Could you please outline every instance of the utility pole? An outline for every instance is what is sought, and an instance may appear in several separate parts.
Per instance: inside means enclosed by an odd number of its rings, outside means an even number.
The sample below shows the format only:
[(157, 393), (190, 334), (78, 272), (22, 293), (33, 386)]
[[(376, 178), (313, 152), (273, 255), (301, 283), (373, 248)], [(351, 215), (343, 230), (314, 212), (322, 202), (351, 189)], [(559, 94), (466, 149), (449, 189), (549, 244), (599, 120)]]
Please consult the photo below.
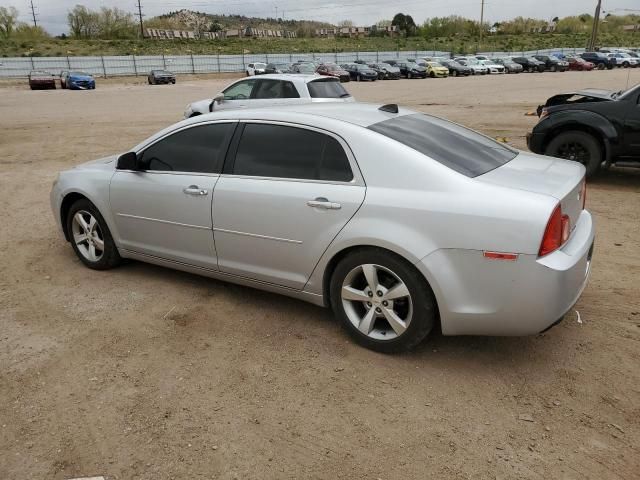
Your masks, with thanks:
[(143, 17), (141, 4), (141, 0), (137, 0), (138, 13), (140, 26), (140, 30), (141, 38), (144, 39), (144, 38)]
[(483, 30), (484, 14), (484, 10), (485, 0), (481, 0), (481, 7), (480, 26), (480, 41), (482, 41), (483, 35)]
[(33, 4), (33, 0), (31, 0), (30, 3), (30, 7), (32, 14), (33, 21), (34, 27), (37, 27), (37, 22), (34, 5)]
[(601, 6), (601, 0), (598, 1), (595, 12), (591, 36), (588, 43), (587, 47), (587, 51), (592, 51), (595, 49), (597, 42), (597, 38), (599, 23), (600, 14)]

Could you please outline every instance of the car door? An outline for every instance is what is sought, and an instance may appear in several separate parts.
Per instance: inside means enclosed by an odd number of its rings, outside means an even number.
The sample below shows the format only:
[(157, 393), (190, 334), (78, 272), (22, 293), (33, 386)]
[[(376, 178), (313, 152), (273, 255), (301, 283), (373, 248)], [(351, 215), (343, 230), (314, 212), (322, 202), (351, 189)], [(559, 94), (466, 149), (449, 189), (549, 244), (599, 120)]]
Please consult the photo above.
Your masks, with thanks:
[(224, 171), (214, 190), (213, 215), (214, 233), (219, 269), (223, 272), (296, 289), (302, 289), (323, 253), (338, 233), (355, 213), (364, 200), (365, 186), (352, 153), (344, 141), (335, 135), (309, 126), (262, 122), (247, 122), (238, 127)]
[(222, 102), (215, 104), (215, 110), (221, 110), (246, 107), (250, 104), (253, 90), (258, 81), (254, 76), (237, 82), (222, 91), (224, 98)]
[(624, 122), (624, 142), (626, 145), (627, 155), (636, 159), (640, 159), (640, 88), (636, 88), (636, 91), (629, 100)]
[(300, 95), (293, 82), (285, 80), (271, 79), (261, 79), (256, 81), (248, 105), (255, 107), (276, 104), (295, 104), (301, 102)]
[(116, 170), (110, 184), (110, 200), (112, 212), (120, 239), (120, 247), (135, 252), (211, 269), (217, 269), (217, 261), (213, 238), (211, 214), (213, 191), (219, 176), (227, 147), (237, 123), (226, 121), (192, 125), (169, 134), (147, 146), (138, 153), (139, 168), (135, 170)]

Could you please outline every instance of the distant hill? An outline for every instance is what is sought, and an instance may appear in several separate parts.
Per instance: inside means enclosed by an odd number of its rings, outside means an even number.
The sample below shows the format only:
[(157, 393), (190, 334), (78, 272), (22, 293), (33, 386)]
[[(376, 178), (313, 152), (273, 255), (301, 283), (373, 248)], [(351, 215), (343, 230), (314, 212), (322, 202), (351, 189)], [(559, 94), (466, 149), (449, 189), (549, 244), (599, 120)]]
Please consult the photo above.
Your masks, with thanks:
[(284, 30), (297, 31), (300, 35), (306, 32), (307, 36), (318, 28), (326, 28), (334, 25), (325, 22), (302, 20), (284, 20), (280, 18), (265, 18), (249, 17), (241, 15), (218, 15), (182, 9), (145, 20), (145, 27), (151, 28), (202, 31), (214, 31), (247, 27), (261, 29)]

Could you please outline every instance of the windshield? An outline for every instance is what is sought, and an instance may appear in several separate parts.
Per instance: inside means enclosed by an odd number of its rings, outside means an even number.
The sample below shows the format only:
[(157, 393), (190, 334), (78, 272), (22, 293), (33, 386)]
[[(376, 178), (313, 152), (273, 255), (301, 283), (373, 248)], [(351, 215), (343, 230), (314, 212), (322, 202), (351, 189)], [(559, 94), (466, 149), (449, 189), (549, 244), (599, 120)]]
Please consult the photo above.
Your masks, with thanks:
[(254, 66), (255, 69), (262, 69), (266, 68), (266, 64), (264, 63), (255, 63)]
[(309, 64), (299, 64), (297, 67), (298, 71), (299, 71), (303, 73), (313, 73), (315, 72), (315, 68), (313, 65)]
[(90, 76), (90, 74), (83, 72), (75, 71), (68, 74), (71, 76)]
[(337, 79), (319, 79), (308, 83), (308, 88), (311, 98), (344, 98), (351, 96)]
[(476, 65), (480, 63), (477, 59), (473, 58), (465, 58), (466, 62), (471, 65)]
[(342, 68), (335, 64), (325, 64), (326, 68), (330, 71), (337, 71), (342, 70)]
[(441, 63), (435, 62), (427, 62), (429, 66), (434, 67), (442, 67), (443, 65), (439, 64)]
[(559, 58), (554, 55), (552, 55), (548, 57), (550, 60), (555, 61), (562, 61)]
[(481, 134), (445, 120), (423, 114), (413, 114), (394, 118), (371, 125), (369, 129), (399, 142), (468, 177), (475, 177), (488, 172), (503, 165), (511, 160), (517, 155), (516, 151)]

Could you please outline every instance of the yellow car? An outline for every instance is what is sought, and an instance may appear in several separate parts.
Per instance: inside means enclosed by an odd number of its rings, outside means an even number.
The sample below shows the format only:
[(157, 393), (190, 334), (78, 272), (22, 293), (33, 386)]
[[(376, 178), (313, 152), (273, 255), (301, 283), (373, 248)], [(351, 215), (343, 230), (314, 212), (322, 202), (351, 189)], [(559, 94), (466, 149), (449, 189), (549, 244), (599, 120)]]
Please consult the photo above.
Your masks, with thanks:
[(431, 61), (426, 63), (427, 74), (432, 78), (441, 77), (448, 77), (449, 73), (449, 69), (446, 67), (436, 62)]

